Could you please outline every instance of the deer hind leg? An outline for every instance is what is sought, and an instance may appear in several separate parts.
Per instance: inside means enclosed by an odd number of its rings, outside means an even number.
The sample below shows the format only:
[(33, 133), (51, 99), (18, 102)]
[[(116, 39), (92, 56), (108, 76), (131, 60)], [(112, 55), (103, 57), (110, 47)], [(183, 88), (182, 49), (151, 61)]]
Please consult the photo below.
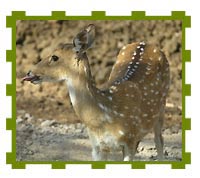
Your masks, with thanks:
[(137, 147), (138, 147), (140, 141), (136, 142), (135, 142), (131, 145), (125, 144), (122, 149), (123, 157), (123, 161), (132, 161), (137, 151)]
[(164, 110), (160, 115), (157, 122), (154, 127), (154, 139), (157, 152), (157, 154), (158, 160), (162, 160), (163, 158), (163, 145), (164, 143), (162, 135), (162, 129), (164, 117)]

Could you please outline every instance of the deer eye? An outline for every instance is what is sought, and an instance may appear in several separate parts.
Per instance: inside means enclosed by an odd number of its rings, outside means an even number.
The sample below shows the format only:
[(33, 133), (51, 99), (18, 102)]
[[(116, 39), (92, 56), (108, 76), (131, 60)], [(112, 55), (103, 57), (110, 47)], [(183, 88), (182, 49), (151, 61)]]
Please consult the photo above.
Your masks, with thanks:
[(53, 60), (54, 62), (59, 60), (59, 57), (55, 55), (54, 54), (51, 58), (52, 62)]

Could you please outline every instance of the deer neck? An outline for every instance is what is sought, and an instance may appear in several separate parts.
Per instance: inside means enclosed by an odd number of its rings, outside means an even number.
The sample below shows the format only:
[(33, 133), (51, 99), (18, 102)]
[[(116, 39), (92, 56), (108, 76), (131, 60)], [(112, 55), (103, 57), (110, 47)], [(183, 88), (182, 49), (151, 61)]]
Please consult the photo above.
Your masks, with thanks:
[(92, 110), (93, 107), (95, 107), (95, 101), (94, 92), (96, 89), (96, 88), (92, 79), (92, 77), (88, 60), (88, 59), (83, 58), (85, 59), (81, 60), (74, 65), (75, 67), (75, 72), (72, 77), (71, 77), (67, 79), (67, 86), (69, 91), (69, 95), (73, 106), (76, 113), (81, 119), (84, 119), (85, 114), (84, 113)]

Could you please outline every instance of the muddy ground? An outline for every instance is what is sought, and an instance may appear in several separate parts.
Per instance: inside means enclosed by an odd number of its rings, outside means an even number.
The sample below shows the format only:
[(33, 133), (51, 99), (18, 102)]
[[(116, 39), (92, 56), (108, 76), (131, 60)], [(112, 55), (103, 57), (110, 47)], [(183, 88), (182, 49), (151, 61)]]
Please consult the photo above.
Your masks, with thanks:
[[(166, 159), (181, 160), (181, 140), (182, 84), (181, 38), (182, 40), (181, 21), (21, 21), (17, 22), (16, 45), (16, 85), (17, 115), (17, 160), (91, 160), (90, 152), (91, 150), (90, 145), (85, 127), (76, 116), (73, 110), (65, 83), (52, 84), (50, 83), (45, 83), (41, 85), (33, 85), (29, 83), (20, 83), (21, 79), (34, 64), (42, 58), (47, 56), (60, 44), (72, 42), (73, 36), (81, 29), (88, 24), (93, 23), (96, 25), (97, 33), (94, 47), (88, 51), (88, 57), (90, 61), (92, 73), (95, 79), (97, 86), (101, 86), (107, 79), (121, 47), (126, 44), (135, 41), (144, 41), (156, 44), (164, 51), (170, 63), (171, 77), (171, 85), (167, 101), (165, 122), (163, 130), (166, 143), (165, 151)], [(155, 151), (153, 142), (149, 142), (148, 138), (152, 138), (152, 134), (149, 134), (139, 146), (138, 159), (154, 159)], [(47, 122), (54, 122), (57, 124), (49, 125), (47, 130), (43, 129), (45, 120)], [(55, 129), (58, 126), (64, 129), (61, 133)], [(68, 126), (74, 128), (68, 133)]]

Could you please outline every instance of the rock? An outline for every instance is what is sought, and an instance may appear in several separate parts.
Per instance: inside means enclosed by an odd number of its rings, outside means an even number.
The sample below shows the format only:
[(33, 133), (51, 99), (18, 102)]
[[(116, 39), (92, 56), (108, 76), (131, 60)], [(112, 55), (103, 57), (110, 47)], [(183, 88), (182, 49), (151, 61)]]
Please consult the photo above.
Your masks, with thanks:
[(53, 129), (51, 127), (47, 126), (42, 126), (41, 131), (45, 133), (52, 133), (53, 131)]
[(19, 124), (23, 123), (23, 119), (20, 117), (18, 117), (16, 121), (17, 124)]
[(32, 117), (29, 113), (25, 113), (24, 117), (26, 120), (31, 119), (32, 119)]
[(138, 151), (141, 152), (144, 150), (144, 146), (142, 146), (138, 148)]
[(35, 153), (31, 150), (30, 150), (26, 153), (29, 155), (33, 155)]
[(75, 129), (75, 133), (77, 134), (77, 133), (81, 134), (82, 133), (82, 129)]
[(27, 112), (24, 110), (17, 110), (17, 114), (25, 114)]
[(168, 135), (172, 133), (171, 129), (167, 128), (169, 129), (165, 129), (164, 131), (165, 132), (163, 133)]
[(82, 129), (83, 128), (83, 124), (79, 123), (77, 123), (76, 126), (77, 129)]
[(70, 124), (68, 127), (69, 129), (74, 131), (75, 129), (75, 125), (74, 124)]
[(34, 119), (34, 117), (32, 116), (28, 118), (27, 121), (28, 123), (32, 123)]
[(41, 123), (41, 127), (50, 127), (56, 123), (56, 121), (54, 120), (46, 120)]
[(82, 133), (82, 134), (84, 138), (88, 138), (89, 137), (88, 134), (87, 129), (85, 127)]
[(30, 145), (29, 146), (33, 144), (33, 141), (31, 140), (27, 140), (26, 143), (26, 145)]
[(68, 125), (63, 125), (63, 129), (67, 131), (69, 129)]
[(174, 106), (174, 104), (172, 103), (166, 103), (166, 107), (171, 108), (175, 107)]
[(178, 128), (180, 128), (179, 125), (175, 124), (176, 125), (172, 126), (171, 131), (173, 133), (178, 133), (180, 129)]
[(169, 155), (167, 151), (165, 149), (164, 154), (166, 156), (168, 156)]

